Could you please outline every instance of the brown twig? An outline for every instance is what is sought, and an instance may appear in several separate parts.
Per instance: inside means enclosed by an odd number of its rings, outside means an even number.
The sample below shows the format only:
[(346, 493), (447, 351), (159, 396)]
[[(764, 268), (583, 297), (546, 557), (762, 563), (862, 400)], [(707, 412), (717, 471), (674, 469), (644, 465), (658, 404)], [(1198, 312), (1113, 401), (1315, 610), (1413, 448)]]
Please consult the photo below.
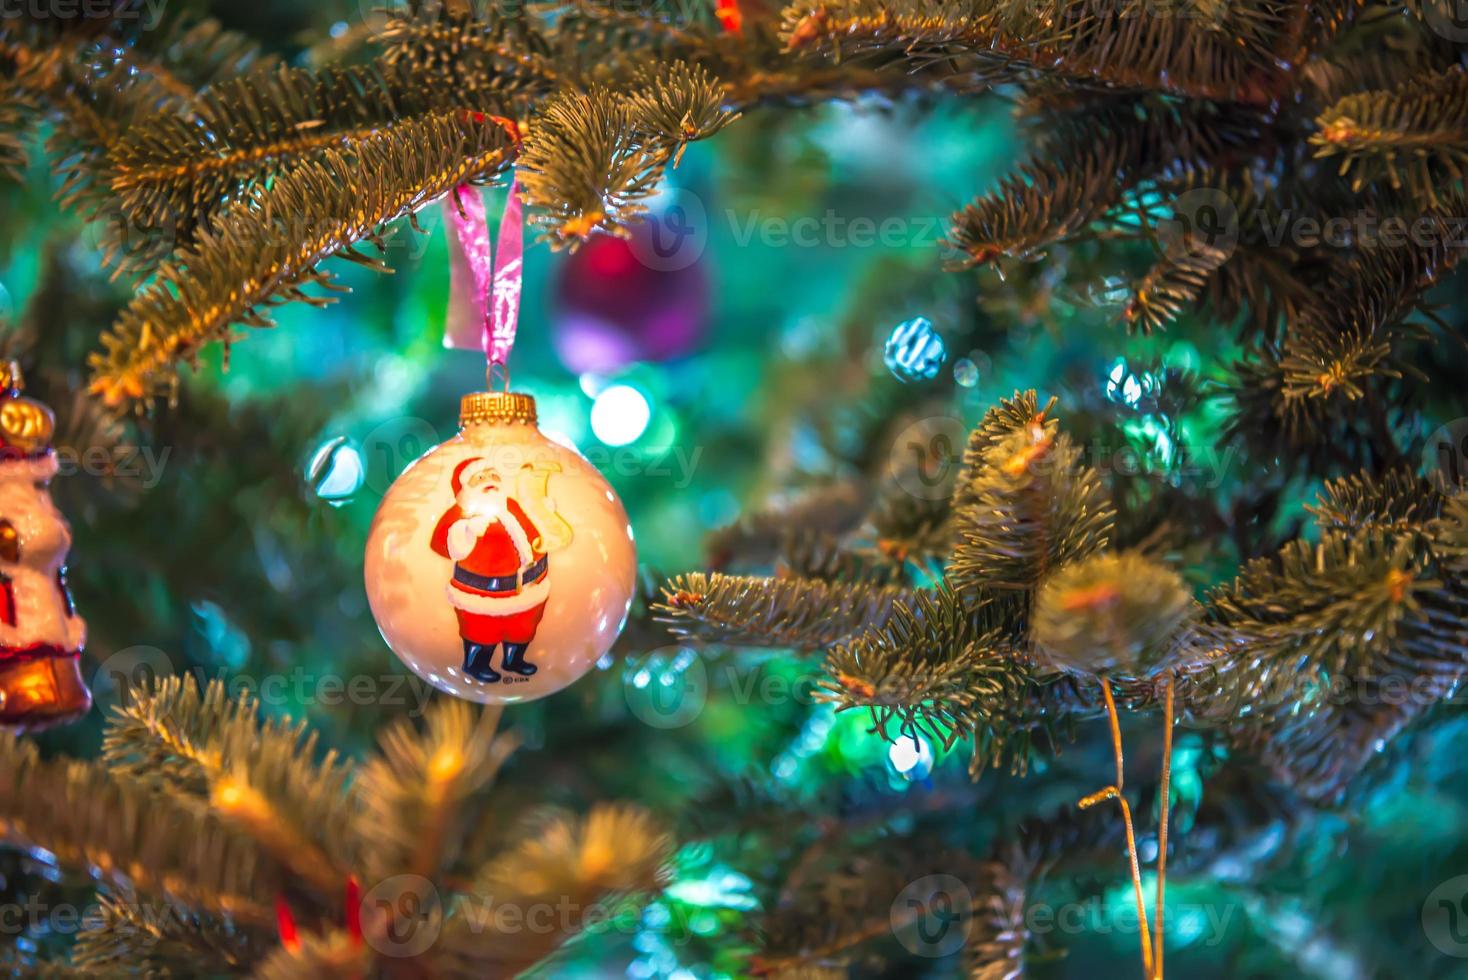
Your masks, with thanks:
[(1084, 798), (1077, 805), (1083, 810), (1109, 799), (1116, 799), (1122, 812), (1139, 925), (1142, 956), (1145, 974), (1150, 978), (1153, 974), (1152, 942), (1146, 913), (1132, 818), (1130, 808), (1122, 793), (1124, 772), (1124, 761), (1119, 720), (1109, 682), (1102, 676), (1101, 683), (1110, 725), (1116, 768), (1116, 779), (1114, 784)]
[(1162, 980), (1163, 974), (1164, 928), (1164, 905), (1170, 805), (1170, 778), (1174, 713), (1174, 682), (1170, 676), (1165, 679), (1166, 691), (1164, 706), (1164, 735), (1160, 794), (1161, 804), (1155, 916), (1154, 980)]

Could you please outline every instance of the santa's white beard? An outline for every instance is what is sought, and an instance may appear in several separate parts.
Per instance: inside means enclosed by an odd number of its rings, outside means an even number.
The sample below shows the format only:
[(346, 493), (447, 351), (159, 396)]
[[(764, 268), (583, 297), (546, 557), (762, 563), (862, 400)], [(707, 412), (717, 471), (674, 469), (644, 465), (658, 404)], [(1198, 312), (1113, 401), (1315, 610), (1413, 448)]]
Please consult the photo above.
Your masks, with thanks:
[(499, 518), (507, 512), (507, 495), (502, 489), (465, 487), (455, 500), (464, 516), (475, 516), (486, 515)]

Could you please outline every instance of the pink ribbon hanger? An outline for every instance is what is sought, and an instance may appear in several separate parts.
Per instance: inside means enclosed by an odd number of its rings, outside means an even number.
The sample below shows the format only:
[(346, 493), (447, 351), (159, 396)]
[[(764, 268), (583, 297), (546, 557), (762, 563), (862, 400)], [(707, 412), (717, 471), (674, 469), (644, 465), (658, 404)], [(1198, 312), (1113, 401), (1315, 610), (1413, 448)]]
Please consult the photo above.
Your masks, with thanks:
[(477, 188), (466, 184), (456, 188), (444, 205), (453, 234), (450, 238), (450, 299), (444, 341), (446, 348), (484, 351), (489, 366), (505, 368), (516, 337), (523, 276), (523, 216), (518, 184), (512, 182), (499, 226), (499, 243), (492, 250), (484, 202)]

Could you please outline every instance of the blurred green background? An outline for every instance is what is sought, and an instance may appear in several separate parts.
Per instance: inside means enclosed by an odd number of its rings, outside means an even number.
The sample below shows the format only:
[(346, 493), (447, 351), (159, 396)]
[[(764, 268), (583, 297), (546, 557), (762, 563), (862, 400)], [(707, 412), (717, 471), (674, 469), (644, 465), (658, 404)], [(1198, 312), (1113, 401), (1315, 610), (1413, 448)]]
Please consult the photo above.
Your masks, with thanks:
[[(537, 396), (544, 424), (602, 466), (629, 509), (649, 580), (723, 560), (704, 538), (745, 512), (839, 480), (877, 478), (915, 421), (950, 415), (971, 426), (996, 399), (1024, 386), (1060, 396), (1060, 416), (1096, 454), (1131, 449), (1142, 477), (1127, 492), (1231, 503), (1257, 473), (1220, 443), (1217, 405), (1192, 397), (1238, 353), (1226, 327), (1193, 322), (1158, 337), (1128, 337), (1117, 319), (1130, 277), (1146, 265), (1124, 249), (1064, 248), (1010, 279), (943, 270), (945, 217), (1011, 167), (1021, 148), (1002, 93), (981, 101), (885, 100), (756, 113), (689, 152), (651, 212), (664, 229), (695, 228), (674, 269), (647, 268), (648, 239), (569, 254), (529, 247), (513, 386)], [(331, 744), (356, 753), (392, 718), (419, 710), (423, 695), (379, 639), (360, 581), (364, 536), (383, 491), (411, 460), (455, 431), (459, 396), (483, 386), (482, 360), (441, 346), (449, 282), (445, 229), (436, 208), (422, 216), (426, 236), (399, 227), (389, 243), (390, 277), (339, 262), (352, 292), (329, 309), (282, 308), (277, 330), (244, 332), (227, 357), (215, 347), (187, 377), (179, 407), (127, 425), (137, 475), (83, 472), (58, 480), (54, 493), (76, 530), (69, 578), (92, 633), (84, 666), (103, 708), (148, 671), (190, 671), (252, 690), (274, 677), (263, 710), (309, 719)], [(899, 848), (929, 837), (976, 849), (1024, 816), (1065, 808), (1106, 769), (1099, 728), (1025, 780), (995, 774), (970, 787), (962, 754), (885, 738), (809, 697), (820, 661), (773, 654), (685, 651), (642, 633), (571, 690), (506, 714), (524, 741), (481, 824), (489, 834), (535, 803), (629, 797), (669, 815), (684, 840), (673, 885), (640, 919), (585, 942), (554, 976), (737, 976), (790, 866), (826, 822), (859, 818), (875, 800), (912, 808), (871, 845)], [(1177, 776), (1182, 834), (1206, 793), (1276, 830), (1201, 857), (1174, 885), (1176, 900), (1200, 911), (1177, 917), (1169, 961), (1175, 976), (1462, 976), (1460, 965), (1426, 944), (1417, 916), (1435, 884), (1468, 867), (1460, 717), (1446, 717), (1427, 735), (1384, 750), (1391, 760), (1351, 809), (1260, 817), (1255, 793), (1204, 785), (1223, 756), (1196, 736), (1182, 736)], [(34, 343), (42, 396), (85, 377), (84, 356), (127, 293), (99, 267), (92, 234), (55, 209), (53, 170), (38, 152), (24, 186), (0, 188), (0, 307)], [(1035, 976), (1132, 976), (1136, 937), (1098, 908), (1127, 908), (1119, 857), (1113, 879), (1053, 883), (1039, 900), (1087, 910), (1084, 930), (1040, 937)], [(216, 16), (299, 59), (306, 39), (355, 22), (356, 4), (261, 2), (211, 5)], [(900, 380), (883, 351), (900, 322), (926, 316), (945, 349), (936, 373)], [(1182, 556), (1199, 587), (1226, 577), (1241, 557), (1234, 541), (1217, 539)], [(9, 889), (73, 888), (34, 857), (7, 855), (0, 869)], [(49, 751), (94, 752), (100, 711), (83, 724), (42, 736)], [(862, 975), (942, 976), (955, 962), (909, 958)], [(586, 372), (574, 364), (598, 336), (623, 349), (622, 363)], [(1443, 392), (1465, 391), (1461, 351), (1429, 366)], [(1315, 487), (1289, 484), (1283, 525), (1297, 524)], [(375, 679), (373, 699), (344, 697), (338, 683), (361, 674)], [(896, 231), (868, 243), (860, 220)], [(21, 946), (64, 942), (65, 936), (25, 935)], [(1438, 423), (1464, 414), (1452, 403), (1435, 406)], [(808, 824), (762, 825), (805, 812)], [(491, 216), (504, 200), (502, 187), (488, 192)], [(69, 403), (54, 403), (66, 435)]]

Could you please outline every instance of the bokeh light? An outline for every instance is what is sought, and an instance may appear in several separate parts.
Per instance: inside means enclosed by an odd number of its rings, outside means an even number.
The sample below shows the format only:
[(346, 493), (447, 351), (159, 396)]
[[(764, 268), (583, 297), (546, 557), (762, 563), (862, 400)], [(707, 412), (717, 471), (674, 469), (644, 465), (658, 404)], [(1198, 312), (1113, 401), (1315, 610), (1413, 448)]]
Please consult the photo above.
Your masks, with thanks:
[(343, 437), (338, 436), (321, 445), (313, 455), (307, 470), (308, 480), (316, 496), (334, 506), (340, 506), (349, 500), (363, 485), (365, 474), (361, 453)]
[(629, 385), (617, 384), (606, 387), (596, 398), (591, 413), (592, 431), (599, 440), (609, 446), (624, 446), (636, 441), (646, 430), (651, 419), (651, 407), (644, 393)]

